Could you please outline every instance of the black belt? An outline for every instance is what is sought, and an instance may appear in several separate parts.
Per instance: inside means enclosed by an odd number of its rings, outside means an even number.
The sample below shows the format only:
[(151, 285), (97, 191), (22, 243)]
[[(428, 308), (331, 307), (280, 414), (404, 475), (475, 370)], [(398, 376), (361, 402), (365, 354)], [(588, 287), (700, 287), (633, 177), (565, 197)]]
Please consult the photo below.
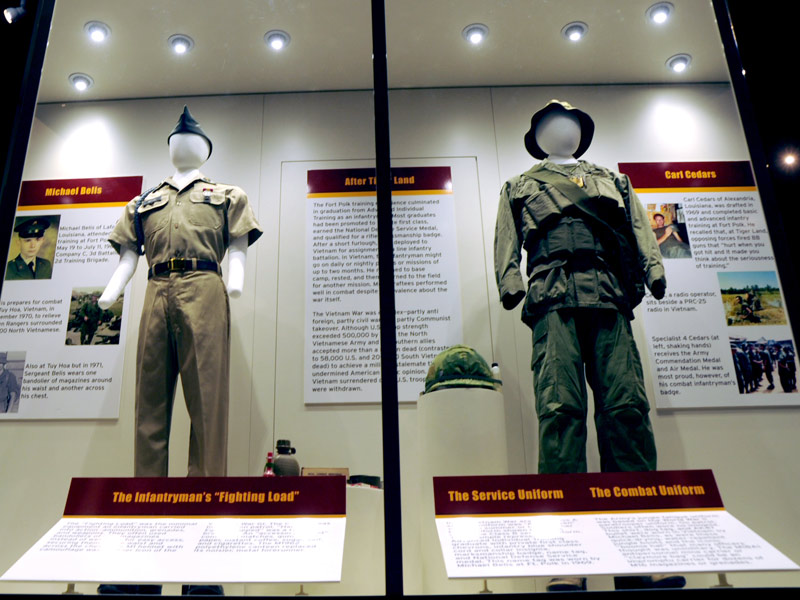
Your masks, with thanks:
[(214, 271), (221, 274), (221, 270), (219, 264), (214, 261), (204, 260), (193, 258), (171, 258), (169, 261), (153, 265), (148, 271), (148, 279), (157, 276), (174, 272), (199, 271)]

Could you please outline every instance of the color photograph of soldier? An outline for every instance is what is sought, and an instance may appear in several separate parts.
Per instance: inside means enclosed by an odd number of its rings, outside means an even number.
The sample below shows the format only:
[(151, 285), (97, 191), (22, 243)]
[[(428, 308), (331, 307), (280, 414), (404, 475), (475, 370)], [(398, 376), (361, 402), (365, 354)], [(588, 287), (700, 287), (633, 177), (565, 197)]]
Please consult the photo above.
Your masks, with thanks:
[(44, 279), (51, 279), (53, 270), (53, 262), (57, 239), (60, 216), (56, 215), (48, 216), (22, 217), (16, 217), (9, 252), (9, 260), (7, 264), (5, 277), (5, 281)]
[(654, 205), (648, 205), (648, 215), (651, 227), (657, 240), (662, 257), (667, 259), (692, 257), (687, 229), (684, 221), (682, 205), (678, 204), (663, 204), (658, 206)]
[(70, 309), (65, 341), (66, 345), (86, 345), (119, 344), (122, 317), (123, 295), (109, 308), (104, 310), (98, 305), (98, 300), (102, 292), (102, 287), (74, 288), (71, 293)]
[(17, 413), (19, 409), (20, 393), (26, 353), (23, 351), (9, 351), (7, 352), (0, 352), (0, 414), (6, 414)]
[(730, 347), (740, 394), (759, 393), (796, 393), (796, 358), (794, 348), (791, 340), (769, 340), (762, 338), (754, 340), (738, 337), (730, 337)]
[(718, 272), (718, 278), (727, 324), (731, 326), (760, 325), (786, 325), (787, 321), (778, 284), (777, 274), (773, 271), (765, 272)]

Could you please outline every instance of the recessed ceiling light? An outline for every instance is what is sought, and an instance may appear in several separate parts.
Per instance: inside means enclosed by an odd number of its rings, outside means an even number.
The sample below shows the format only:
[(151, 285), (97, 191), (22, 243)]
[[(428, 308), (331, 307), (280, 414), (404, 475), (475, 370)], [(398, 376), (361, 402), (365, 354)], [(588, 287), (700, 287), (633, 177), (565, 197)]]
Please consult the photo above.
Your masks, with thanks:
[(81, 73), (72, 73), (68, 78), (70, 82), (77, 91), (81, 92), (85, 91), (93, 85), (93, 79), (88, 75)]
[(175, 53), (181, 55), (187, 53), (193, 48), (194, 44), (193, 40), (189, 36), (182, 34), (174, 34), (168, 38), (168, 43)]
[(784, 165), (792, 167), (797, 163), (797, 158), (796, 154), (788, 153), (784, 155), (783, 160)]
[(462, 30), (462, 36), (469, 42), (474, 45), (478, 45), (482, 43), (488, 35), (489, 31), (488, 27), (486, 25), (479, 23), (475, 23), (470, 25), (469, 25)]
[(654, 23), (659, 25), (665, 23), (670, 17), (675, 7), (669, 2), (658, 2), (647, 9), (646, 14), (647, 18)]
[(666, 66), (674, 72), (677, 73), (681, 73), (685, 71), (689, 66), (692, 60), (690, 55), (686, 54), (678, 54), (669, 58), (666, 62)]
[(270, 30), (264, 36), (264, 41), (270, 48), (276, 51), (282, 51), (290, 42), (291, 38), (287, 32), (280, 30)]
[(576, 42), (582, 39), (588, 31), (588, 26), (584, 22), (570, 22), (562, 28), (561, 32), (563, 37), (573, 42)]
[(98, 43), (103, 42), (110, 34), (110, 27), (104, 23), (97, 21), (90, 21), (85, 24), (84, 30), (92, 41)]

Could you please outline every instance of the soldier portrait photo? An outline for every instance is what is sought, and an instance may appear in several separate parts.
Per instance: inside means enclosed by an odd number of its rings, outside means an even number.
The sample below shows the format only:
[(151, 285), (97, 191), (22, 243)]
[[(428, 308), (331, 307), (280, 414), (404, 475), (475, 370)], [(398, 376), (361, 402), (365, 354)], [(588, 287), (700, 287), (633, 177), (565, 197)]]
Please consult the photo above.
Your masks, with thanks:
[(25, 352), (21, 351), (13, 352), (8, 352), (4, 351), (0, 353), (0, 414), (17, 413), (19, 409), (19, 404), (21, 385), (25, 362)]
[(53, 261), (55, 252), (60, 215), (50, 215), (48, 216), (22, 217), (16, 217), (12, 236), (5, 276), (6, 281), (42, 279), (51, 279), (53, 270)]
[(648, 205), (648, 215), (651, 227), (656, 238), (662, 257), (667, 259), (680, 258), (691, 258), (692, 256), (686, 224), (683, 219), (683, 211), (680, 204), (671, 203), (659, 205)]
[(119, 344), (122, 317), (123, 295), (108, 309), (104, 310), (98, 304), (98, 300), (102, 292), (102, 287), (84, 287), (73, 289), (71, 293), (69, 318), (65, 341), (65, 345), (86, 345)]

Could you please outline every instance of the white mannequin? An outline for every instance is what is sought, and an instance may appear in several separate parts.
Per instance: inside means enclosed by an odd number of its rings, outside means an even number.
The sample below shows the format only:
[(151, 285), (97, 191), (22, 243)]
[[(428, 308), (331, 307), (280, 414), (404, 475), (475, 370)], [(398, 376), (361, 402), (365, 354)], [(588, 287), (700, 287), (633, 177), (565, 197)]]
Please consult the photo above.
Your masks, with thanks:
[(577, 117), (569, 113), (558, 111), (553, 111), (543, 117), (537, 125), (534, 134), (537, 143), (543, 151), (547, 153), (550, 161), (557, 164), (562, 164), (575, 161), (574, 154), (578, 149), (581, 139), (581, 126)]
[[(201, 176), (199, 169), (206, 161), (210, 153), (209, 142), (201, 136), (193, 133), (176, 133), (169, 138), (169, 147), (171, 160), (176, 169), (172, 179), (180, 190)], [(98, 302), (100, 308), (107, 309), (117, 300), (137, 268), (139, 256), (133, 246), (125, 244), (120, 248), (120, 261)], [(249, 237), (245, 235), (231, 240), (228, 250), (229, 261), (227, 290), (230, 297), (238, 298), (243, 290), (245, 265)]]

